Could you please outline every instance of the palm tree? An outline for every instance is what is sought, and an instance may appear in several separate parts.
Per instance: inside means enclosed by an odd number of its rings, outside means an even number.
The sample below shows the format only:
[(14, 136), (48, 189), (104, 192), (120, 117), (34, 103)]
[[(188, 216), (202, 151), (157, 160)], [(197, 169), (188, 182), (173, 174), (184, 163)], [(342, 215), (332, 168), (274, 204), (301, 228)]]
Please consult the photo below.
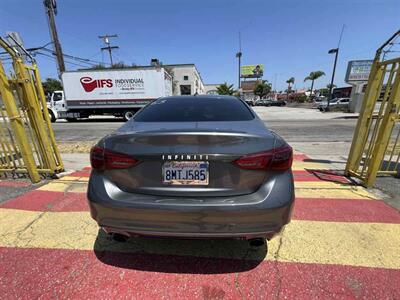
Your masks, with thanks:
[(271, 84), (267, 83), (269, 82), (265, 80), (258, 82), (254, 89), (254, 94), (260, 97), (261, 100), (264, 96), (265, 96), (269, 94), (271, 90)]
[(294, 84), (295, 80), (295, 78), (294, 77), (290, 77), (286, 82), (288, 84), (287, 95), (287, 99), (288, 101), (289, 94), (291, 90), (291, 85)]
[(314, 81), (322, 76), (323, 76), (326, 74), (322, 71), (313, 71), (315, 72), (310, 72), (310, 73), (304, 80), (304, 82), (308, 80), (310, 80), (312, 81), (311, 86), (311, 90), (310, 97), (313, 91), (314, 83)]
[(233, 89), (233, 84), (229, 85), (226, 83), (224, 83), (217, 87), (217, 93), (220, 95), (233, 95), (237, 92)]

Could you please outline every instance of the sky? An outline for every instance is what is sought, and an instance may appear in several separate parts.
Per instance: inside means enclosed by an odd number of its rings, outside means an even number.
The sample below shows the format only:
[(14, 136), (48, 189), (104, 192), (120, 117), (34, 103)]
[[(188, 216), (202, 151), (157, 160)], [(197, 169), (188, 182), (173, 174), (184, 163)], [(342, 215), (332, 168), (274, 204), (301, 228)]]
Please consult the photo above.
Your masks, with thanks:
[[(274, 85), (277, 90), (285, 90), (287, 78), (295, 77), (295, 88), (309, 87), (310, 83), (303, 80), (312, 71), (322, 70), (327, 74), (315, 83), (316, 88), (325, 87), (330, 81), (334, 56), (329, 54), (327, 50), (337, 47), (341, 29), (345, 25), (340, 51), (335, 82), (336, 86), (345, 86), (344, 79), (348, 61), (358, 59), (372, 59), (377, 48), (400, 27), (400, 0), (203, 0), (199, 1), (181, 0), (78, 0), (58, 0), (57, 29), (64, 53), (105, 63), (109, 62), (108, 56), (99, 49), (104, 45), (97, 35), (118, 34), (118, 38), (111, 41), (120, 48), (114, 52), (114, 60), (129, 64), (148, 65), (151, 58), (157, 58), (165, 64), (195, 63), (205, 83), (231, 83), (237, 85), (238, 65), (235, 55), (239, 47), (239, 32), (241, 32), (242, 50), (242, 64), (264, 64), (264, 78)], [(5, 35), (6, 30), (20, 32), (26, 48), (43, 46), (51, 41), (42, 0), (1, 0), (0, 13), (0, 35)], [(58, 76), (54, 58), (38, 55), (36, 58), (43, 78)], [(67, 62), (67, 71), (82, 67)]]

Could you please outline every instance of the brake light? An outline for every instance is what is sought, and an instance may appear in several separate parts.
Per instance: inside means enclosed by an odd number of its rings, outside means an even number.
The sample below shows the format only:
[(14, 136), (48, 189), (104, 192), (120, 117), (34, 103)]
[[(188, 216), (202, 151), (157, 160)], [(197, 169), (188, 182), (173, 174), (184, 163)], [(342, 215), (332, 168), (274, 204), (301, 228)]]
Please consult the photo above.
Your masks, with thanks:
[(281, 171), (290, 169), (292, 165), (293, 155), (293, 149), (289, 146), (285, 146), (276, 149), (257, 153), (247, 155), (243, 156), (233, 162), (242, 169), (255, 170), (276, 170)]
[(91, 149), (90, 155), (91, 165), (93, 169), (100, 170), (122, 169), (126, 169), (134, 166), (139, 162), (128, 155), (112, 151), (96, 146)]

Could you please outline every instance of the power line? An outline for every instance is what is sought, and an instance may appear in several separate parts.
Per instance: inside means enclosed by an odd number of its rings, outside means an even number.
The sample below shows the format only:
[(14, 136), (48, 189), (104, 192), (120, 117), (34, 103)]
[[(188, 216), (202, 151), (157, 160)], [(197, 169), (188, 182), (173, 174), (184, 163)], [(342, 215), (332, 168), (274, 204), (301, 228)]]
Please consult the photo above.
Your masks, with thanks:
[[(89, 59), (76, 56), (64, 53), (63, 52), (63, 56), (67, 58), (73, 59), (79, 61), (92, 64), (102, 64), (100, 63), (102, 62)], [(48, 52), (51, 52), (54, 56), (55, 54), (53, 50), (46, 48), (41, 49)]]
[[(85, 63), (92, 66), (102, 64), (102, 62), (90, 59), (80, 57), (64, 53), (63, 52), (63, 57), (66, 58), (75, 60), (80, 62)], [(35, 53), (35, 52), (40, 51), (45, 51), (52, 54), (54, 56), (56, 56), (56, 53), (52, 50), (45, 47), (50, 44), (52, 43), (50, 42), (43, 46), (39, 47), (28, 48), (27, 51)]]
[[(41, 55), (45, 57), (51, 58), (52, 60), (56, 60), (57, 62), (57, 58), (52, 55), (48, 55), (48, 54), (37, 51), (37, 52), (34, 53), (36, 54)], [(65, 63), (77, 66), (84, 68), (87, 68), (87, 65), (84, 65), (76, 63), (75, 62), (65, 61)]]

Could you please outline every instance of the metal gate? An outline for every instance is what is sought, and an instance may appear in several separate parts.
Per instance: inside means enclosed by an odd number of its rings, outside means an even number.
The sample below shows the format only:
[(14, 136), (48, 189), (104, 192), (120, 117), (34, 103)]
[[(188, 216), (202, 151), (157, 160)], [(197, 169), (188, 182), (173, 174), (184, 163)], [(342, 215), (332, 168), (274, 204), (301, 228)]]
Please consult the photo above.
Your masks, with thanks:
[[(0, 175), (28, 174), (32, 182), (39, 182), (42, 176), (50, 176), (63, 171), (63, 164), (56, 144), (39, 73), (37, 66), (34, 60), (25, 49), (14, 40), (18, 47), (12, 46), (0, 37), (0, 49), (3, 48), (9, 56), (8, 59), (13, 63), (9, 70), (12, 75), (8, 76), (3, 64), (0, 60)], [(33, 63), (29, 65), (24, 63), (24, 56)]]
[(385, 54), (388, 53), (387, 47), (392, 48), (395, 43), (396, 38), (400, 37), (400, 30), (377, 50), (374, 62), (372, 66), (360, 113), (346, 167), (346, 174), (361, 179), (365, 186), (372, 186), (375, 180), (378, 175), (390, 174), (395, 175), (399, 173), (400, 148), (400, 57), (387, 60), (385, 60)]

